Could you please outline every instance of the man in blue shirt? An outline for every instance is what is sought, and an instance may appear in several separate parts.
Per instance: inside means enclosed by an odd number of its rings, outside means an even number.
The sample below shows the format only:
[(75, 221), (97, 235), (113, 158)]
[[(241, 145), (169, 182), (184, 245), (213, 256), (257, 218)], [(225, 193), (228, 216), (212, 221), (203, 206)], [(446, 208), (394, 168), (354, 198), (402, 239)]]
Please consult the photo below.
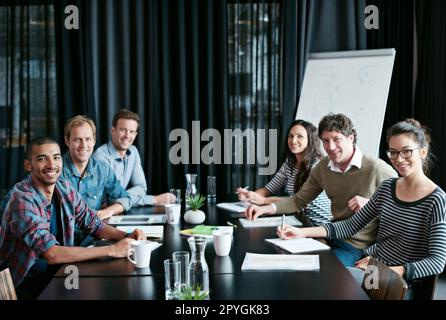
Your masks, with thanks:
[(141, 162), (139, 153), (136, 147), (132, 145), (136, 137), (139, 124), (139, 115), (126, 109), (122, 109), (114, 116), (111, 131), (111, 140), (106, 144), (104, 144), (97, 149), (93, 156), (95, 159), (103, 161), (110, 165), (116, 174), (117, 178), (130, 196), (131, 202), (131, 206), (158, 205), (162, 205), (175, 202), (175, 196), (169, 193), (165, 193), (158, 195), (147, 195), (147, 184)]
[(67, 121), (64, 130), (64, 136), (65, 142), (69, 149), (63, 156), (64, 165), (63, 172), (63, 177), (71, 182), (76, 189), (91, 208), (97, 211), (97, 215), (102, 219), (106, 219), (113, 215), (121, 213), (130, 209), (130, 198), (126, 191), (122, 188), (112, 168), (107, 163), (91, 158), (96, 140), (96, 128), (94, 122), (89, 118), (85, 116), (77, 116)]
[[(63, 177), (71, 182), (74, 187), (79, 193), (90, 208), (97, 210), (98, 217), (105, 220), (115, 214), (119, 214), (130, 209), (130, 198), (126, 191), (122, 188), (113, 170), (107, 163), (91, 158), (96, 140), (96, 128), (94, 122), (88, 117), (79, 115), (67, 121), (64, 130), (64, 136), (65, 142), (69, 149), (63, 156), (64, 165), (63, 172)], [(76, 229), (75, 236), (75, 244), (82, 246), (86, 246), (90, 245), (93, 239), (84, 232)]]

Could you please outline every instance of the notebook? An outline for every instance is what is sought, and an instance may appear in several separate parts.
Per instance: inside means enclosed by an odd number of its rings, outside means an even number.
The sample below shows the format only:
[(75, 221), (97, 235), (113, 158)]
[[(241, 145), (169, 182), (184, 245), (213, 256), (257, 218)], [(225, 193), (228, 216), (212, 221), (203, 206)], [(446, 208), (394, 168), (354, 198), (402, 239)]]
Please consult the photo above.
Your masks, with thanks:
[(305, 271), (320, 270), (319, 255), (298, 255), (276, 254), (262, 254), (246, 253), (245, 258), (241, 267), (241, 271), (246, 271), (250, 270), (254, 271), (273, 270), (288, 270)]
[(244, 215), (245, 210), (250, 206), (250, 202), (225, 202), (223, 203), (219, 203), (218, 202), (217, 207), (231, 212), (231, 217), (243, 217)]
[(187, 229), (183, 230), (180, 231), (180, 234), (187, 236), (198, 236), (210, 239), (214, 238), (213, 237), (213, 231), (218, 230), (222, 230), (227, 231), (231, 233), (233, 232), (233, 227), (231, 226), (216, 226), (204, 225), (200, 225), (191, 229)]
[(264, 240), (275, 245), (291, 253), (300, 253), (316, 251), (325, 250), (329, 250), (331, 247), (311, 238), (304, 238), (284, 240), (284, 239), (277, 238), (275, 239), (266, 239)]
[[(281, 225), (282, 221), (282, 216), (276, 216), (272, 217), (262, 217), (258, 218), (255, 220), (248, 220), (244, 218), (239, 218), (241, 225), (245, 228), (269, 227), (276, 227)], [(286, 224), (293, 226), (302, 226), (302, 224), (296, 217), (292, 216), (286, 216), (285, 221)]]
[(141, 229), (144, 233), (145, 236), (149, 239), (161, 239), (163, 238), (163, 234), (164, 228), (162, 225), (155, 225), (143, 226), (139, 225), (129, 226), (125, 225), (127, 226), (117, 226), (117, 229), (127, 233), (132, 232), (136, 229)]

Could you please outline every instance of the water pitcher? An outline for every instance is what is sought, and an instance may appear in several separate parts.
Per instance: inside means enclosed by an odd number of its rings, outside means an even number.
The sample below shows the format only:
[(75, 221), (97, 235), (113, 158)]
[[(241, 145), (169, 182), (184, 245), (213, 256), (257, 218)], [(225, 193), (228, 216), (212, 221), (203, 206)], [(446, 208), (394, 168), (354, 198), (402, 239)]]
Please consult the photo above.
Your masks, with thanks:
[[(198, 237), (189, 237), (188, 241), (191, 251), (191, 258), (188, 269), (189, 277), (189, 284), (195, 294), (202, 296), (205, 300), (209, 300), (209, 269), (207, 263), (205, 259), (205, 251), (207, 240), (206, 238)], [(199, 292), (196, 292), (198, 288)]]

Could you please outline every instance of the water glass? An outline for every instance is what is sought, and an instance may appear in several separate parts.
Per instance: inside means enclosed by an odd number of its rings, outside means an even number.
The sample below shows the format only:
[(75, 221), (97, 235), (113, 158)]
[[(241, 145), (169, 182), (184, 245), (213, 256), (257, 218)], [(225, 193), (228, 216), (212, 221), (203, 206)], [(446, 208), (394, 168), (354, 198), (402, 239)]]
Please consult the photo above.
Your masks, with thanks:
[(216, 177), (214, 176), (208, 176), (207, 179), (207, 198), (208, 202), (212, 202), (216, 201)]
[(185, 251), (174, 251), (172, 255), (172, 260), (175, 261), (180, 261), (180, 270), (179, 283), (179, 287), (178, 289), (180, 290), (185, 287), (189, 284), (189, 277), (188, 268), (190, 259), (190, 255), (189, 252)]
[(177, 300), (175, 293), (176, 288), (180, 285), (180, 261), (175, 261), (172, 259), (165, 259), (164, 262), (164, 267), (165, 289), (165, 300)]
[(177, 204), (181, 204), (181, 190), (179, 189), (170, 189), (170, 193), (174, 195), (176, 198), (176, 199), (175, 203)]

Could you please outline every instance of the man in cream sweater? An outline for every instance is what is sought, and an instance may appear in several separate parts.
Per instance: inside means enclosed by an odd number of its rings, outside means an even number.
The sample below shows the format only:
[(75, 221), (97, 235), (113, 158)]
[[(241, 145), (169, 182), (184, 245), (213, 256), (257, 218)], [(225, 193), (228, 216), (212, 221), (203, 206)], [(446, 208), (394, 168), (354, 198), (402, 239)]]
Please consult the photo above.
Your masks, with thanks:
[[(382, 160), (368, 155), (364, 155), (356, 145), (357, 138), (356, 131), (351, 120), (343, 114), (328, 114), (319, 122), (318, 133), (327, 154), (312, 170), (309, 177), (303, 186), (293, 197), (287, 198), (273, 204), (264, 206), (252, 205), (245, 212), (246, 217), (251, 220), (265, 214), (286, 213), (295, 213), (302, 214), (307, 205), (317, 197), (324, 190), (331, 202), (333, 221), (346, 219), (362, 208), (381, 183), (388, 178), (398, 176), (394, 169)], [(362, 250), (373, 244), (376, 239), (378, 221), (374, 220), (363, 229), (350, 238), (342, 240), (334, 240), (329, 243), (333, 251), (345, 266), (354, 266), (354, 263), (362, 257)]]

